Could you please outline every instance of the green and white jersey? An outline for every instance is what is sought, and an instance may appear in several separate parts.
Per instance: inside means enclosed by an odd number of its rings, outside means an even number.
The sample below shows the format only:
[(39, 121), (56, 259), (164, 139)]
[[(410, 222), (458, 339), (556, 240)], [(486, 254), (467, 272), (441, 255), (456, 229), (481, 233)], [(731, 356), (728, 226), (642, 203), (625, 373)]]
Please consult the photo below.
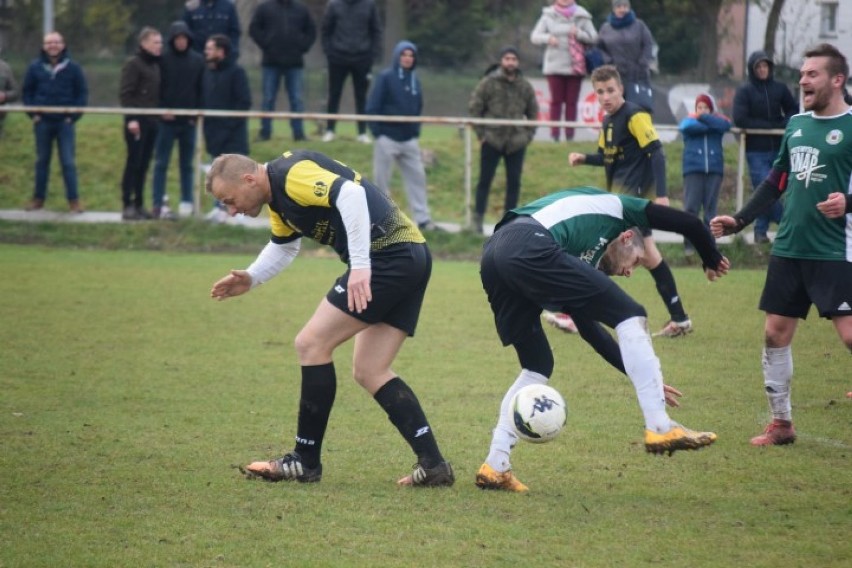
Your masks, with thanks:
[(500, 224), (518, 216), (530, 216), (543, 225), (565, 252), (597, 267), (609, 243), (624, 231), (632, 227), (648, 228), (650, 224), (644, 211), (650, 201), (641, 198), (620, 194), (613, 194), (589, 187), (579, 187), (554, 193), (508, 212)]
[(778, 257), (819, 260), (844, 260), (852, 263), (852, 213), (837, 219), (827, 219), (816, 207), (817, 203), (825, 200), (831, 192), (852, 193), (852, 113), (848, 112), (834, 117), (819, 117), (809, 113), (795, 115), (790, 119), (782, 141), (782, 145), (773, 167), (787, 174), (784, 212), (772, 251)]

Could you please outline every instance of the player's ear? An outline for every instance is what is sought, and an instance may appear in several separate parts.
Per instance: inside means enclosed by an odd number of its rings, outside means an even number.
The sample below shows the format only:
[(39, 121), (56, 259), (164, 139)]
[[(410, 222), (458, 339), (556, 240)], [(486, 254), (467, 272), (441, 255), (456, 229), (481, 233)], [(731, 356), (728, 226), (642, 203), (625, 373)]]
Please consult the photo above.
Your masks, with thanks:
[(623, 231), (620, 237), (621, 242), (625, 244), (629, 243), (633, 238), (634, 234), (634, 232), (630, 229)]

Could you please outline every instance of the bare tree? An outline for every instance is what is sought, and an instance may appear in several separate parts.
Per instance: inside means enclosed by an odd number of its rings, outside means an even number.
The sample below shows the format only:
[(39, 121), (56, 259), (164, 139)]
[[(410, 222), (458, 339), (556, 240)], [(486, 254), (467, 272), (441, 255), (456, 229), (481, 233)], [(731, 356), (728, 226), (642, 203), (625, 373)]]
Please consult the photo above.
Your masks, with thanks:
[(774, 55), (776, 39), (776, 35), (780, 20), (781, 12), (785, 4), (785, 0), (772, 0), (768, 16), (763, 49), (771, 58)]

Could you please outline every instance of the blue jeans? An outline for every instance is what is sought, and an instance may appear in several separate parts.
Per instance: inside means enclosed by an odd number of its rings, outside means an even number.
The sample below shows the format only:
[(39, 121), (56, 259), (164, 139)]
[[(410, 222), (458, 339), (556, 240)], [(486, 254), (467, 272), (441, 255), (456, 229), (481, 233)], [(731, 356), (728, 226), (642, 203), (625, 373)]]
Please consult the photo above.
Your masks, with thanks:
[[(278, 91), (282, 76), (284, 81), (290, 105), (290, 112), (304, 112), (304, 105), (302, 97), (303, 87), (303, 67), (290, 67), (262, 66), (262, 111), (274, 111)], [(289, 121), (294, 139), (304, 139), (303, 120), (299, 118), (294, 118)], [(272, 118), (262, 118), (260, 136), (267, 139), (272, 133)]]
[(194, 175), (193, 162), (196, 143), (196, 126), (194, 121), (178, 120), (172, 121), (160, 121), (158, 133), (154, 151), (155, 161), (152, 186), (153, 192), (153, 207), (161, 207), (164, 200), (166, 180), (166, 174), (170, 161), (174, 143), (176, 139), (178, 144), (180, 183), (180, 202), (193, 202), (193, 193)]
[[(698, 217), (700, 212), (705, 226), (709, 228), (709, 221), (717, 215), (717, 208), (720, 189), (723, 179), (723, 174), (692, 173), (683, 175), (684, 201), (684, 210), (689, 213)], [(684, 238), (684, 244), (688, 247), (692, 246), (688, 239)]]
[(66, 197), (69, 201), (78, 200), (78, 183), (75, 156), (75, 122), (64, 120), (52, 120), (43, 118), (33, 124), (36, 145), (35, 180), (34, 199), (46, 199), (53, 141), (57, 141), (59, 158), (66, 191)]
[[(777, 155), (775, 152), (746, 152), (746, 157), (749, 169), (753, 190), (768, 176), (772, 165)], [(782, 201), (777, 200), (768, 211), (756, 218), (754, 225), (754, 231), (755, 235), (766, 235), (769, 228), (770, 222), (780, 223), (783, 212), (783, 208)]]

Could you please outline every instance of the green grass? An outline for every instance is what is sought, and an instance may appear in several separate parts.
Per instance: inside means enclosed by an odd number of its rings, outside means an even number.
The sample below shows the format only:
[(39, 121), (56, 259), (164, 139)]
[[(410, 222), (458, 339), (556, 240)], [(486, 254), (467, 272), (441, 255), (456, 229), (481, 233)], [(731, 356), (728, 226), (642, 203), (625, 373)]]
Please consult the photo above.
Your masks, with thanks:
[[(548, 445), (519, 444), (512, 459), (517, 473), (533, 490), (522, 496), (478, 491), (472, 477), (485, 456), (500, 397), (518, 371), (513, 352), (499, 346), (474, 262), (437, 262), (416, 338), (406, 343), (395, 367), (420, 396), (445, 455), (455, 464), (459, 483), (449, 490), (397, 489), (395, 479), (409, 470), (413, 457), (375, 403), (349, 379), (351, 345), (337, 352), (338, 394), (325, 446), (323, 482), (311, 486), (244, 481), (232, 465), (277, 455), (292, 446), (300, 375), (291, 344), (297, 331), (343, 266), (336, 259), (302, 257), (280, 277), (243, 298), (217, 303), (207, 297), (211, 283), (231, 268), (246, 266), (255, 252), (224, 255), (0, 245), (0, 525), (0, 566), (642, 566), (847, 566), (852, 553), (851, 401), (842, 397), (849, 388), (849, 358), (830, 324), (813, 317), (800, 326), (795, 345), (794, 410), (800, 437), (793, 447), (754, 449), (747, 442), (767, 418), (760, 368), (762, 318), (756, 307), (764, 271), (739, 270), (711, 285), (696, 268), (677, 269), (676, 277), (697, 331), (685, 340), (654, 341), (668, 382), (684, 390), (683, 408), (671, 413), (690, 427), (716, 430), (720, 440), (710, 449), (664, 457), (646, 456), (641, 444), (641, 418), (630, 383), (598, 358), (580, 339), (549, 330), (557, 363), (552, 384), (564, 394), (571, 410), (565, 433)], [(642, 273), (620, 283), (647, 308), (654, 328), (667, 318), (648, 274)]]

